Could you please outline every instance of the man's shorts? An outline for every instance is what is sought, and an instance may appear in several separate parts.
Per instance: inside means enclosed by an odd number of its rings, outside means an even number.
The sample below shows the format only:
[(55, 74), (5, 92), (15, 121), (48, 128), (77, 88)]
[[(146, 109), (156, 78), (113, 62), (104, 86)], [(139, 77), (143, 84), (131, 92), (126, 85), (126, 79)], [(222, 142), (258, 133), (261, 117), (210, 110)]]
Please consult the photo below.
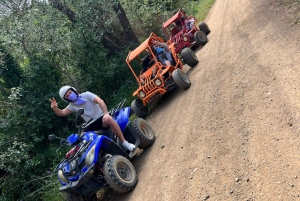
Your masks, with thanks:
[(101, 117), (97, 119), (82, 130), (85, 132), (88, 131), (94, 131), (104, 129), (107, 129), (103, 127), (102, 122), (103, 116), (101, 116)]

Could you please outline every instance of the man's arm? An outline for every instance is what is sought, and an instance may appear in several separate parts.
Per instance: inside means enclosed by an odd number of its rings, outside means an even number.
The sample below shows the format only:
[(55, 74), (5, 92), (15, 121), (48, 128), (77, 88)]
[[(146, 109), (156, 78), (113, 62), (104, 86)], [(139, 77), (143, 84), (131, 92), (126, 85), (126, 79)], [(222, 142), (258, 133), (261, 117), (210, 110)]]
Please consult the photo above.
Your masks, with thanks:
[(58, 105), (54, 97), (51, 99), (48, 100), (51, 102), (51, 108), (57, 116), (66, 116), (72, 113), (72, 111), (70, 109), (66, 108), (62, 109), (62, 110), (58, 108)]
[(161, 42), (155, 41), (154, 43), (159, 46), (163, 48), (165, 49), (163, 50), (167, 50), (165, 51), (170, 52), (169, 46), (166, 44)]
[(109, 124), (110, 115), (109, 115), (107, 107), (105, 103), (100, 97), (97, 96), (95, 97), (93, 102), (98, 104), (100, 107), (103, 113), (103, 122), (107, 124)]
[(57, 109), (53, 109), (55, 114), (58, 116), (59, 116), (63, 117), (68, 115), (72, 113), (72, 111), (70, 109), (66, 108), (62, 109), (62, 110), (57, 107)]
[(106, 104), (105, 103), (100, 97), (96, 96), (93, 101), (93, 102), (98, 104), (100, 107), (104, 115), (108, 114), (108, 110)]

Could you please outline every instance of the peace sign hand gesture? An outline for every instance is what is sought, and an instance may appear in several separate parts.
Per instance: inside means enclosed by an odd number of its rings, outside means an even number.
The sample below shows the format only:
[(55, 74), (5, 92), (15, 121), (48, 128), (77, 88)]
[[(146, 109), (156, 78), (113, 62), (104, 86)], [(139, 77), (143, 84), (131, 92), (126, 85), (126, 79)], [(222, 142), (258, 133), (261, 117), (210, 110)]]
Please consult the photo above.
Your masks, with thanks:
[(59, 109), (58, 106), (58, 105), (54, 97), (51, 99), (48, 100), (51, 102), (51, 109), (55, 110)]

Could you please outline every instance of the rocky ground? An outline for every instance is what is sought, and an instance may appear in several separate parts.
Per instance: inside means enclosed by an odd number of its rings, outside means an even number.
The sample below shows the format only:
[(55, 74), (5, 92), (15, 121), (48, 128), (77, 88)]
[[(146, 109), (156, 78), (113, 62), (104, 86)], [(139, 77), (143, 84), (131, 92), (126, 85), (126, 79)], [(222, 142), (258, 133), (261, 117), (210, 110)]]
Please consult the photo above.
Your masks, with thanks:
[(192, 69), (185, 65), (185, 71), (191, 79), (192, 84), (190, 88), (184, 91), (177, 89), (163, 97), (147, 119), (154, 129), (156, 136), (156, 142), (149, 148), (134, 158), (133, 163), (137, 171), (139, 182), (134, 190), (126, 194), (116, 194), (108, 190), (107, 196), (101, 195), (98, 200), (129, 201), (158, 201), (231, 200), (244, 201), (261, 200), (300, 200), (300, 91), (300, 0), (216, 0), (205, 21), (212, 30), (208, 37), (209, 41), (206, 45), (195, 50), (200, 63)]

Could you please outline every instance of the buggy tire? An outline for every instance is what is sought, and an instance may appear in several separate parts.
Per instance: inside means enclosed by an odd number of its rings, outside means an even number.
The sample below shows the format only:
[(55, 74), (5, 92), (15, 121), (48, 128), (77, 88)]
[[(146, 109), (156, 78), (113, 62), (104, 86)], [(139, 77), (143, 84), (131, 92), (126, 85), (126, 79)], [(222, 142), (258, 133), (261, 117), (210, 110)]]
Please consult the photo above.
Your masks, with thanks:
[(149, 113), (148, 107), (144, 106), (142, 102), (142, 100), (138, 99), (134, 99), (136, 100), (133, 100), (131, 104), (131, 108), (136, 115), (136, 116), (141, 118), (145, 118)]
[(78, 194), (74, 193), (66, 192), (66, 201), (80, 201), (79, 196)]
[(184, 90), (185, 89), (189, 88), (191, 84), (191, 82), (189, 78), (182, 70), (178, 69), (177, 69), (173, 71), (172, 74), (173, 79), (177, 85), (178, 86), (182, 89)]
[(198, 26), (198, 28), (201, 30), (199, 31), (203, 31), (207, 36), (210, 32), (210, 30), (208, 26), (205, 22), (201, 22)]
[(134, 167), (130, 161), (126, 158), (120, 155), (115, 155), (111, 157), (108, 157), (104, 164), (104, 168), (103, 173), (104, 173), (104, 177), (109, 186), (115, 191), (119, 193), (125, 193), (130, 191), (135, 188), (138, 179), (137, 176), (136, 171)]
[(195, 32), (194, 36), (194, 40), (195, 40), (197, 45), (203, 45), (207, 43), (207, 35), (202, 31), (199, 31)]
[(184, 48), (181, 52), (182, 59), (183, 59), (185, 63), (191, 67), (193, 67), (199, 62), (197, 57), (195, 53), (189, 48), (187, 47), (188, 48)]
[(153, 144), (155, 140), (155, 136), (154, 132), (152, 128), (148, 122), (141, 118), (138, 118), (131, 122), (133, 129), (132, 133), (133, 132), (138, 136), (140, 140), (140, 144), (137, 146), (141, 149), (144, 149), (148, 147)]

